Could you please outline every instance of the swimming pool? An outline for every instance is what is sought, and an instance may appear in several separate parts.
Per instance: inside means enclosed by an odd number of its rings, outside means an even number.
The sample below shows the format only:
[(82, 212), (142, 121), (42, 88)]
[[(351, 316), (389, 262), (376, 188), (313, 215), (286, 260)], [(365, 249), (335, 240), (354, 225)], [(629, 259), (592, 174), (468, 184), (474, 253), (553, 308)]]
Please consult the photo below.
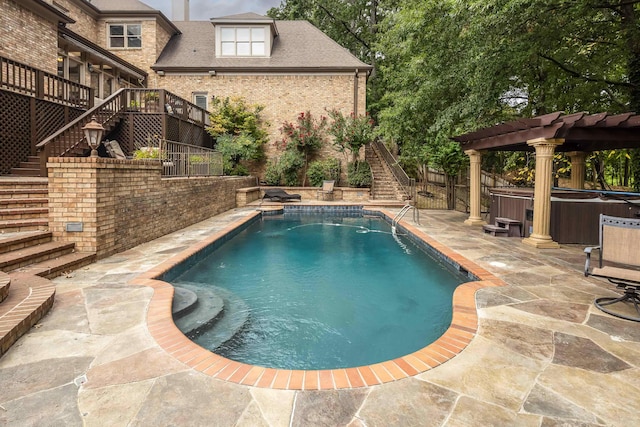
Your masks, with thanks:
[[(269, 217), (250, 223), (247, 227), (204, 251), (172, 270), (164, 279), (179, 287), (185, 287), (204, 297), (212, 294), (222, 299), (232, 312), (223, 314), (237, 317), (226, 324), (233, 330), (222, 333), (214, 328), (201, 328), (187, 335), (200, 345), (230, 359), (250, 364), (285, 369), (331, 369), (373, 364), (408, 354), (426, 346), (442, 335), (451, 321), (451, 298), (456, 286), (470, 278), (454, 272), (441, 261), (430, 258), (415, 245), (416, 239), (393, 236), (388, 223), (376, 212), (368, 212), (360, 208), (322, 214), (290, 213)], [(217, 317), (212, 325), (223, 323), (224, 318)]]

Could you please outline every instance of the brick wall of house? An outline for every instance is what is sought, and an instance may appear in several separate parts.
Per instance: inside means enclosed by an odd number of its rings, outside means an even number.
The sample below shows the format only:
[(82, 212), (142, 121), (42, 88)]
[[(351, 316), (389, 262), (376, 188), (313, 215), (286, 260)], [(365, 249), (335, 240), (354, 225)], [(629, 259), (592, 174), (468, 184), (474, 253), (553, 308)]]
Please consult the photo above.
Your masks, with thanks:
[(8, 58), (51, 73), (57, 73), (57, 22), (51, 22), (20, 6), (18, 2), (11, 0), (0, 0), (0, 10), (2, 10), (2, 25), (0, 25), (0, 55)]
[[(104, 45), (99, 41), (97, 31), (98, 29), (96, 20), (87, 14), (87, 10), (78, 6), (77, 1), (65, 0), (56, 0), (56, 3), (63, 7), (67, 10), (66, 14), (77, 22), (67, 25), (68, 28), (73, 31), (96, 44)], [(47, 1), (52, 5), (53, 1)]]
[[(283, 121), (295, 121), (300, 112), (310, 110), (313, 116), (327, 115), (327, 109), (337, 109), (348, 115), (354, 111), (356, 99), (354, 95), (354, 74), (332, 75), (221, 75), (211, 76), (207, 75), (189, 76), (168, 74), (159, 78), (159, 86), (167, 88), (181, 97), (192, 100), (194, 92), (206, 92), (210, 101), (212, 96), (219, 98), (242, 96), (251, 103), (264, 105), (263, 118), (271, 124), (268, 129), (270, 140), (266, 147), (267, 158), (278, 157), (283, 150), (275, 144), (283, 139), (280, 130)], [(358, 79), (357, 111), (360, 115), (366, 113), (366, 73), (360, 73)], [(335, 157), (345, 162), (345, 155), (338, 153), (329, 141), (318, 155), (322, 158)], [(251, 170), (256, 176), (263, 177), (265, 164)]]
[[(119, 160), (103, 158), (51, 158), (49, 164), (49, 225), (55, 239), (76, 243), (79, 252), (96, 252), (98, 258), (104, 258), (188, 226), (235, 207), (237, 189), (255, 185), (255, 177), (207, 177), (176, 179), (161, 179), (161, 165), (152, 162)], [(66, 232), (67, 223), (82, 222), (83, 232)]]
[[(111, 18), (106, 20), (100, 20), (97, 24), (99, 44), (106, 49), (139, 68), (149, 73), (149, 80), (147, 86), (152, 88), (156, 88), (154, 77), (157, 75), (150, 68), (156, 61), (170, 37), (166, 30), (156, 23), (156, 20), (152, 18), (146, 18), (139, 20), (126, 20)], [(136, 49), (114, 48), (109, 48), (107, 30), (109, 23), (121, 23), (123, 22), (130, 23), (140, 23), (142, 26), (142, 48)]]

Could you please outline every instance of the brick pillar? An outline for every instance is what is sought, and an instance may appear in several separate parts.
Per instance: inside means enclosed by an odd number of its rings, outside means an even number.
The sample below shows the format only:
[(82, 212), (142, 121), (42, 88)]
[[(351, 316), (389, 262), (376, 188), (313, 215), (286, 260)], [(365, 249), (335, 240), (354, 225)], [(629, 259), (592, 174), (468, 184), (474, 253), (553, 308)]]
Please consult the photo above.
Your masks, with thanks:
[(535, 148), (536, 159), (534, 195), (533, 232), (528, 238), (523, 239), (523, 243), (538, 248), (555, 248), (559, 247), (558, 243), (553, 241), (550, 234), (551, 193), (553, 166), (553, 157), (556, 146), (564, 143), (564, 139), (549, 139), (541, 138), (527, 141), (527, 144)]
[(586, 153), (582, 152), (575, 151), (567, 153), (571, 160), (571, 179), (570, 184), (571, 188), (583, 190), (584, 189), (585, 175), (586, 170), (585, 161)]
[(470, 214), (468, 219), (464, 221), (464, 224), (469, 225), (482, 225), (487, 223), (481, 218), (481, 153), (476, 150), (466, 150), (465, 153), (469, 156), (470, 162)]

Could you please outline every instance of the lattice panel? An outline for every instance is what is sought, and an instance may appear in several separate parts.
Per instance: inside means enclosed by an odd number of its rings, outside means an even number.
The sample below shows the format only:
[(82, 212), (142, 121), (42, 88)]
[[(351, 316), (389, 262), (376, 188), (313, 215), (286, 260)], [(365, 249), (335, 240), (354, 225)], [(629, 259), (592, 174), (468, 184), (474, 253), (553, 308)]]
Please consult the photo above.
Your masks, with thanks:
[[(50, 135), (54, 133), (67, 124), (65, 120), (65, 106), (41, 100), (36, 100), (36, 141), (40, 142)], [(70, 120), (75, 119), (72, 116)]]
[(133, 154), (133, 147), (131, 143), (131, 135), (129, 123), (129, 119), (130, 115), (126, 115), (116, 128), (106, 135), (104, 135), (104, 139), (114, 140), (118, 141), (123, 151), (127, 155)]
[(0, 114), (0, 174), (4, 175), (9, 174), (11, 169), (18, 166), (20, 162), (26, 161), (31, 152), (30, 129), (30, 107), (29, 98), (16, 94), (0, 90), (0, 103), (3, 107)]
[(180, 142), (180, 120), (174, 117), (169, 116), (167, 119), (167, 130), (166, 139), (171, 141)]
[(151, 114), (134, 114), (132, 115), (134, 122), (133, 142), (134, 146), (147, 146), (149, 140), (157, 140), (158, 138), (162, 138), (162, 134), (161, 115)]

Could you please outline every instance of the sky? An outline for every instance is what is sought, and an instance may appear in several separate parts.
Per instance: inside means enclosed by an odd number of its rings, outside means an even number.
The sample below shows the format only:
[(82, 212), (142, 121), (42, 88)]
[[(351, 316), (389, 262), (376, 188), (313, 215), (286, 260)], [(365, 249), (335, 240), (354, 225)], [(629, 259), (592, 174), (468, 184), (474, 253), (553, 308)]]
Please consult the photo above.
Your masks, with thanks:
[[(267, 10), (280, 5), (281, 0), (190, 0), (190, 20), (209, 20), (210, 18), (250, 12), (266, 15)], [(162, 11), (169, 19), (173, 19), (172, 14), (172, 0), (141, 0), (142, 2), (155, 9)]]

